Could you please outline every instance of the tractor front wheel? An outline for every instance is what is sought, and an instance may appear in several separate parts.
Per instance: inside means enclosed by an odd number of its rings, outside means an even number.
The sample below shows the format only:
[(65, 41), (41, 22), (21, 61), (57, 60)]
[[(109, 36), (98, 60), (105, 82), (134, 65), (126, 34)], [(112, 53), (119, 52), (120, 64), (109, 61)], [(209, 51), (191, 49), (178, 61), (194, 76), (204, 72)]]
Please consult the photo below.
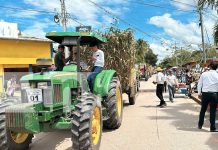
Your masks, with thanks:
[(25, 133), (19, 133), (11, 131), (7, 131), (7, 137), (8, 145), (9, 149), (14, 150), (25, 150), (29, 149), (29, 146), (32, 142), (33, 134)]
[(13, 105), (13, 102), (4, 102), (0, 104), (0, 149), (3, 150), (25, 150), (29, 148), (29, 145), (32, 141), (33, 136), (32, 134), (24, 133), (18, 133), (10, 131), (6, 129), (5, 120), (6, 119), (5, 114), (5, 108), (11, 106), (9, 105)]
[(97, 96), (91, 95), (86, 95), (79, 99), (79, 103), (76, 106), (76, 108), (72, 115), (72, 130), (71, 128), (72, 135), (73, 149), (76, 150), (89, 150), (87, 149), (94, 150), (98, 150), (100, 146), (101, 139), (102, 133), (102, 116), (101, 103), (100, 98), (99, 100)]
[(110, 129), (116, 129), (120, 127), (122, 122), (123, 112), (123, 105), (122, 94), (121, 85), (118, 78), (116, 77), (114, 77), (111, 81), (109, 89), (108, 95), (104, 102), (109, 118), (103, 122), (104, 127)]

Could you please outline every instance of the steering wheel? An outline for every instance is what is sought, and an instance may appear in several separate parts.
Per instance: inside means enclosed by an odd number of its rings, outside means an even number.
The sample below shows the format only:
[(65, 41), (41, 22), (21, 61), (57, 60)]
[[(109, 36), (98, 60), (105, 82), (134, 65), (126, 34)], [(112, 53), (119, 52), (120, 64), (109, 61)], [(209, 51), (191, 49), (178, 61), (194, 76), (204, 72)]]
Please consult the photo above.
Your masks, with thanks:
[[(77, 67), (77, 63), (75, 62), (69, 62), (68, 66), (69, 65), (76, 65)], [(82, 67), (83, 66), (80, 66), (80, 70), (83, 70)]]

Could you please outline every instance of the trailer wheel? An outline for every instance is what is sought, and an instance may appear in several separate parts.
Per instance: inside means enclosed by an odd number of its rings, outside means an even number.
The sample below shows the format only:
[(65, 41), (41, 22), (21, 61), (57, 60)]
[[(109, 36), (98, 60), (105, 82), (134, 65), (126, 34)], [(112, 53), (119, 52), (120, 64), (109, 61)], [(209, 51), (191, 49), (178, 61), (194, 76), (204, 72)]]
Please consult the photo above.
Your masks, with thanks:
[(3, 150), (8, 150), (6, 149), (13, 150), (25, 150), (29, 148), (29, 145), (32, 141), (33, 136), (32, 134), (24, 133), (18, 133), (7, 130), (6, 131), (5, 122), (5, 118), (6, 120), (5, 113), (5, 108), (14, 104), (11, 102), (4, 102), (0, 104), (0, 149)]
[(102, 118), (101, 103), (99, 99), (95, 96), (91, 95), (86, 95), (81, 98), (76, 106), (76, 108), (72, 115), (72, 130), (71, 128), (73, 146), (72, 146), (74, 150), (98, 150), (100, 146), (102, 133)]
[(105, 102), (106, 110), (108, 114), (109, 118), (103, 122), (104, 127), (110, 129), (116, 129), (120, 127), (122, 122), (123, 112), (123, 105), (122, 94), (121, 85), (118, 78), (116, 77), (114, 77), (111, 81), (109, 89), (109, 92), (107, 97), (104, 102)]

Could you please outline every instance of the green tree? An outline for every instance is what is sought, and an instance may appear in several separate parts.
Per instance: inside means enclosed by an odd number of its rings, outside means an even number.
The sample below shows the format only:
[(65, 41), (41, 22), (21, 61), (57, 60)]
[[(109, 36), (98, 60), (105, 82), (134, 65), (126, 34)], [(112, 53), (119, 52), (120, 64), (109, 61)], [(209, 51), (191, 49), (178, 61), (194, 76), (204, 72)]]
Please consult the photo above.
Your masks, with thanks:
[(144, 58), (146, 63), (152, 65), (152, 66), (156, 66), (156, 64), (158, 60), (157, 55), (153, 53), (152, 49), (149, 48), (147, 52), (145, 54)]
[(160, 64), (161, 67), (164, 68), (169, 68), (175, 66), (175, 59), (172, 57), (167, 57), (165, 58), (164, 58)]
[(147, 42), (142, 39), (138, 39), (135, 44), (136, 52), (136, 62), (139, 63), (144, 63), (145, 61), (144, 56), (145, 58), (145, 55), (149, 48), (149, 44), (147, 44)]

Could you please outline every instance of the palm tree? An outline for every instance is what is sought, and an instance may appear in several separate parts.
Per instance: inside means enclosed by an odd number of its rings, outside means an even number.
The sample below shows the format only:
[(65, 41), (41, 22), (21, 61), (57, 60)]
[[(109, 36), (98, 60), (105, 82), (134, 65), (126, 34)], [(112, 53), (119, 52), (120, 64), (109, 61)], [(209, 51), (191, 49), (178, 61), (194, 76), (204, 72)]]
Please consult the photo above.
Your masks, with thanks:
[[(215, 9), (218, 10), (218, 0), (198, 0), (198, 5), (200, 9), (203, 9), (204, 6), (207, 5), (211, 7), (213, 8), (211, 9)], [(214, 38), (215, 44), (218, 44), (218, 24), (217, 22), (214, 28)]]
[(199, 5), (202, 9), (205, 5), (211, 6), (213, 8), (217, 9), (218, 7), (218, 1), (216, 0), (198, 0), (198, 7)]

